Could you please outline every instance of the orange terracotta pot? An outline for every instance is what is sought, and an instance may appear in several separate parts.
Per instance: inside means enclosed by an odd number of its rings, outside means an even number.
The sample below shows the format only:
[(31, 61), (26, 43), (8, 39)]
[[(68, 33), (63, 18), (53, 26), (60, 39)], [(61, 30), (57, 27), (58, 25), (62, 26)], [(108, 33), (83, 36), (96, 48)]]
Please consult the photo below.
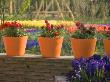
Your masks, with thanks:
[(63, 38), (53, 38), (43, 37), (39, 37), (38, 40), (40, 47), (40, 51), (42, 55), (42, 57), (47, 58), (59, 58), (60, 56), (62, 46)]
[(110, 40), (106, 39), (103, 40), (104, 46), (104, 50), (107, 56), (108, 55), (110, 58)]
[(3, 41), (4, 43), (5, 49), (7, 56), (23, 56), (25, 54), (25, 50), (28, 37), (26, 36), (22, 36), (24, 37), (3, 37)]
[(96, 43), (96, 39), (77, 39), (71, 38), (71, 43), (72, 51), (74, 55), (74, 57), (78, 59), (82, 57), (87, 58), (93, 55), (93, 54), (95, 50)]

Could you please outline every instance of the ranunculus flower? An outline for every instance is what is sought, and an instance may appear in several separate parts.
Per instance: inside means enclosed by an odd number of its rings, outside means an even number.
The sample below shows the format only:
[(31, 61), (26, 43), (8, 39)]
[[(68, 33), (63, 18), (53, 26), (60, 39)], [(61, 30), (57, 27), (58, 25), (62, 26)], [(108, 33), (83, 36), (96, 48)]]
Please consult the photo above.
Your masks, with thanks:
[(11, 25), (11, 23), (9, 22), (5, 22), (3, 25), (6, 27), (10, 27)]
[(19, 23), (16, 23), (16, 27), (19, 28), (23, 26)]
[(79, 22), (77, 22), (75, 23), (78, 28), (81, 24), (80, 22)]
[(5, 23), (0, 26), (3, 26), (4, 31), (3, 29), (4, 35), (4, 36), (13, 37), (19, 37), (27, 35), (26, 34), (26, 33), (23, 28), (19, 28), (23, 26), (19, 23), (15, 22), (5, 22)]
[(16, 22), (13, 22), (11, 23), (12, 27), (19, 28), (22, 26), (21, 24)]
[[(47, 20), (45, 20), (45, 26), (40, 29), (41, 30), (40, 33), (41, 33), (40, 36), (42, 36), (42, 37), (52, 37), (53, 38), (53, 37), (61, 37), (64, 36), (65, 33), (65, 30), (63, 28), (59, 28), (59, 26), (53, 25), (49, 23)], [(58, 29), (59, 28), (59, 29)]]
[(95, 28), (92, 26), (87, 26), (82, 23), (78, 22), (76, 22), (76, 26), (77, 30), (71, 34), (72, 39), (73, 38), (82, 39), (91, 39), (92, 37), (92, 39), (96, 37), (97, 32)]
[(10, 28), (8, 27), (17, 28), (21, 27), (23, 26), (19, 23), (15, 22), (6, 22), (2, 25), (6, 28)]

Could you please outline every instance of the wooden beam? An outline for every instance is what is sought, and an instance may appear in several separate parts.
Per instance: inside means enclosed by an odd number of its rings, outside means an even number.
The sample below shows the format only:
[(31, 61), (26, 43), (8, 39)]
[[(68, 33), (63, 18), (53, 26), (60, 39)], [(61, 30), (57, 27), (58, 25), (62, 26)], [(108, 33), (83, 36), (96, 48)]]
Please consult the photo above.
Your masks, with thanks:
[(11, 0), (9, 0), (9, 14), (11, 15), (13, 12), (13, 1)]
[(73, 20), (74, 22), (74, 16), (69, 6), (65, 3), (65, 4), (67, 8), (70, 13)]
[(61, 16), (63, 19), (64, 21), (64, 16), (61, 9), (59, 4), (57, 0), (55, 0), (57, 4), (58, 10), (61, 15)]
[(42, 0), (40, 4), (40, 6), (37, 12), (37, 15), (36, 16), (38, 17), (42, 7), (44, 2), (44, 0)]

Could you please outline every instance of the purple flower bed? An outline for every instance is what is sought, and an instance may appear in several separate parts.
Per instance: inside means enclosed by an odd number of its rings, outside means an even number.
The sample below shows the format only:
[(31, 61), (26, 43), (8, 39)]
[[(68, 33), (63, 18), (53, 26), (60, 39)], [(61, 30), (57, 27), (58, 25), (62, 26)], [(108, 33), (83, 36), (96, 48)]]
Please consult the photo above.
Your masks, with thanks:
[(38, 30), (33, 28), (31, 29), (26, 29), (25, 31), (28, 33), (36, 33), (40, 31)]
[(27, 49), (31, 48), (35, 46), (38, 46), (38, 42), (35, 40), (28, 40), (27, 43), (26, 47)]
[[(30, 29), (26, 29), (24, 30), (28, 33), (29, 37), (30, 37), (32, 38), (28, 40), (27, 43), (26, 48), (29, 49), (33, 47), (37, 47), (38, 45), (37, 38), (36, 40), (37, 36), (37, 35), (39, 31), (40, 30), (33, 28), (28, 28)], [(35, 37), (36, 37), (36, 38), (35, 39)]]
[(110, 82), (110, 58), (106, 56), (101, 57), (100, 55), (95, 55), (87, 59), (86, 58), (74, 59), (72, 61), (72, 70), (66, 75), (67, 77), (68, 82)]

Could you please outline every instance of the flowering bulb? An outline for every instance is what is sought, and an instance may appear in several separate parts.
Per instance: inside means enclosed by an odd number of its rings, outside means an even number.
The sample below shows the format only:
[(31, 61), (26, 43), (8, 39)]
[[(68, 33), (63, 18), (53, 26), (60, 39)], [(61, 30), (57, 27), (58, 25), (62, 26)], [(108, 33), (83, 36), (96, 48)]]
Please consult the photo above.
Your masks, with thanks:
[(48, 23), (48, 20), (45, 20), (45, 23)]
[(80, 27), (79, 26), (82, 24), (80, 22), (76, 22), (76, 26)]

